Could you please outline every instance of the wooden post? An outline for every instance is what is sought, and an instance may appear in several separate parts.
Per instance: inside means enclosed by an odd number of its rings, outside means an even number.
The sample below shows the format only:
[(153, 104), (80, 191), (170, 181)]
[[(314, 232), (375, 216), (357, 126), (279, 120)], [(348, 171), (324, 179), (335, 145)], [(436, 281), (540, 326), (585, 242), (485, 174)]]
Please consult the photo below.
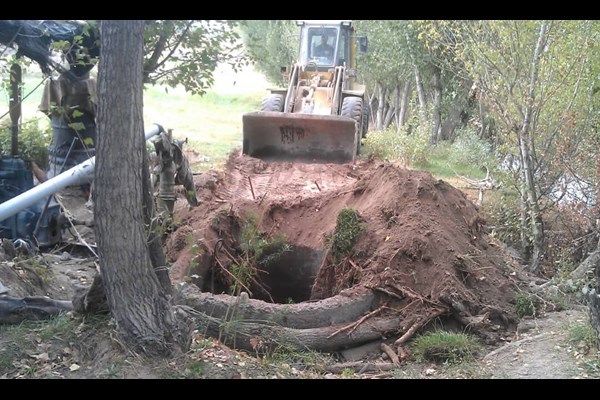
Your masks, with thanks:
[(19, 124), (21, 116), (21, 106), (22, 92), (21, 88), (22, 76), (22, 71), (20, 65), (17, 63), (13, 63), (11, 67), (10, 74), (11, 93), (10, 97), (9, 106), (11, 122), (11, 155), (14, 156), (18, 155), (18, 146)]

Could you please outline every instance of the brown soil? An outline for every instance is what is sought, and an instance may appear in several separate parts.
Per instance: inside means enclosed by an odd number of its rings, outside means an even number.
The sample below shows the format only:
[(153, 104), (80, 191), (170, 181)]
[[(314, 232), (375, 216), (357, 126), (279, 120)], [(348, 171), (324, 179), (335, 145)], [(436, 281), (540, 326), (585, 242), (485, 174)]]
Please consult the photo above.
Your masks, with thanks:
[[(175, 213), (180, 226), (167, 241), (168, 256), (173, 263), (171, 274), (174, 282), (192, 281), (205, 291), (227, 294), (232, 283), (231, 267), (245, 258), (239, 230), (249, 219), (254, 218), (261, 233), (270, 238), (283, 236), (295, 252), (282, 262), (263, 268), (253, 285), (248, 287), (252, 297), (267, 301), (314, 301), (333, 296), (344, 290), (373, 289), (379, 296), (375, 306), (384, 306), (382, 314), (402, 316), (402, 322), (396, 331), (400, 334), (424, 326), (438, 316), (446, 323), (462, 329), (467, 325), (488, 343), (495, 343), (505, 330), (514, 328), (516, 320), (511, 303), (515, 296), (516, 286), (509, 273), (513, 271), (499, 245), (487, 236), (477, 208), (462, 192), (443, 181), (434, 179), (429, 173), (409, 170), (387, 163), (371, 160), (360, 160), (353, 164), (318, 164), (262, 161), (235, 153), (229, 159), (223, 171), (206, 173), (198, 177), (196, 183), (200, 206), (192, 209), (180, 201)], [(334, 233), (339, 212), (347, 208), (356, 210), (365, 229), (349, 254), (336, 258), (328, 247), (328, 238)]]
[[(384, 314), (403, 316), (397, 337), (416, 321), (427, 322), (433, 310), (444, 309), (446, 314), (434, 321), (462, 330), (467, 325), (488, 343), (474, 362), (454, 366), (405, 360), (392, 370), (369, 370), (365, 366), (390, 365), (378, 341), (334, 355), (276, 352), (265, 358), (251, 353), (232, 349), (218, 340), (207, 338), (204, 331), (196, 331), (190, 352), (171, 360), (146, 359), (122, 352), (109, 317), (86, 317), (70, 313), (46, 324), (26, 321), (22, 326), (0, 326), (0, 378), (299, 378), (419, 378), (597, 378), (587, 365), (597, 365), (591, 353), (568, 340), (569, 325), (586, 323), (587, 317), (582, 309), (544, 313), (537, 319), (522, 320), (516, 328), (512, 300), (517, 284), (527, 291), (526, 276), (512, 264), (499, 245), (483, 233), (485, 228), (475, 206), (457, 189), (422, 172), (410, 171), (390, 164), (372, 161), (359, 161), (355, 165), (268, 163), (234, 154), (223, 171), (211, 171), (195, 177), (201, 205), (191, 210), (182, 196), (176, 211), (179, 228), (169, 236), (168, 245), (174, 283), (195, 282), (205, 290), (210, 287), (211, 272), (216, 258), (227, 268), (232, 264), (225, 251), (216, 245), (220, 238), (232, 257), (240, 259), (239, 230), (248, 215), (255, 214), (261, 231), (272, 237), (283, 233), (296, 252), (283, 267), (285, 274), (276, 278), (276, 270), (260, 277), (277, 299), (292, 295), (309, 303), (336, 293), (372, 289), (380, 296), (376, 305), (387, 304)], [(46, 254), (31, 258), (0, 261), (0, 277), (14, 296), (47, 295), (57, 299), (71, 299), (76, 286), (88, 286), (95, 271), (95, 258), (81, 258), (81, 245), (69, 248), (79, 252)], [(356, 208), (366, 228), (351, 254), (334, 263), (326, 238), (334, 231), (341, 208)], [(74, 207), (65, 196), (63, 201), (78, 219), (86, 220), (85, 207)], [(84, 225), (78, 225), (76, 242), (88, 239)], [(340, 366), (365, 360), (354, 371)], [(216, 281), (226, 279), (222, 271), (215, 274)], [(220, 289), (215, 285), (213, 292), (228, 291), (224, 283)], [(306, 286), (301, 290), (293, 290), (297, 285)], [(256, 290), (257, 298), (265, 295)], [(295, 285), (284, 285), (290, 279)]]

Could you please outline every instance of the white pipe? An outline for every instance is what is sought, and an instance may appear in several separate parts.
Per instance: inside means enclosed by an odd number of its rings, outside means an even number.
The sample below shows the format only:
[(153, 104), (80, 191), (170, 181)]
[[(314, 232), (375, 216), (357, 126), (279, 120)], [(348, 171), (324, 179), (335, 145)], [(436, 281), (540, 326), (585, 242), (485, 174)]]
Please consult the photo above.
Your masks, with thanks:
[[(95, 162), (95, 156), (87, 160), (52, 178), (15, 197), (0, 204), (0, 222), (14, 215), (32, 205), (66, 187), (84, 184), (92, 181)], [(155, 123), (152, 128), (145, 133), (145, 139), (147, 140), (163, 131), (163, 127)]]

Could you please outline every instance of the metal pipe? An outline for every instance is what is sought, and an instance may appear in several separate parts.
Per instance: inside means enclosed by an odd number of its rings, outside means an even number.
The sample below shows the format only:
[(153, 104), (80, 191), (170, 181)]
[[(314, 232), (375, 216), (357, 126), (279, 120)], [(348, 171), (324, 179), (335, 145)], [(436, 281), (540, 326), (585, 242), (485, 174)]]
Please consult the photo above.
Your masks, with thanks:
[[(93, 174), (95, 163), (95, 156), (87, 160), (56, 176), (46, 181), (19, 195), (0, 204), (0, 222), (12, 216), (36, 203), (46, 197), (51, 195), (68, 186), (73, 186), (88, 183), (93, 180)], [(161, 125), (155, 124), (152, 128), (145, 133), (145, 139), (147, 140), (158, 134), (164, 130)]]

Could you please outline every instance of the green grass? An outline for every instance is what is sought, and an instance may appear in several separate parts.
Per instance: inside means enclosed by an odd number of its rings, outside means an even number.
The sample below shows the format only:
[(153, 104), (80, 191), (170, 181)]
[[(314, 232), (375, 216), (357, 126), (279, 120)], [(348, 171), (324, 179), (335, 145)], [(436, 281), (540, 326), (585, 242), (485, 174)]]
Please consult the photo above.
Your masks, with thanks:
[(577, 323), (569, 326), (569, 342), (576, 345), (580, 344), (586, 347), (588, 350), (593, 349), (597, 349), (597, 344), (598, 340), (596, 332), (589, 322), (583, 323)]
[(0, 376), (14, 371), (16, 363), (21, 363), (21, 368), (26, 368), (25, 375), (31, 375), (35, 374), (35, 365), (24, 366), (23, 361), (29, 363), (33, 361), (28, 355), (39, 353), (38, 344), (56, 340), (65, 345), (75, 337), (75, 332), (78, 322), (68, 315), (60, 314), (47, 320), (41, 321), (23, 321), (22, 323), (13, 325), (0, 325)]
[(536, 316), (536, 303), (534, 297), (530, 295), (523, 293), (519, 293), (516, 298), (515, 308), (516, 314), (518, 318), (522, 318), (526, 316)]
[(465, 361), (473, 360), (475, 352), (479, 349), (480, 345), (475, 337), (464, 333), (455, 333), (438, 330), (420, 335), (415, 338), (411, 346), (413, 354), (417, 361), (428, 361), (448, 363), (458, 363)]
[[(215, 83), (204, 96), (191, 95), (181, 87), (171, 88), (161, 85), (145, 86), (144, 95), (144, 122), (146, 129), (156, 122), (166, 129), (173, 129), (173, 134), (176, 139), (188, 138), (187, 148), (197, 151), (201, 156), (208, 157), (208, 162), (192, 164), (193, 172), (222, 166), (232, 150), (242, 146), (242, 115), (247, 112), (257, 111), (269, 85), (261, 75), (251, 70), (247, 70), (235, 73), (224, 67), (215, 71)], [(23, 103), (22, 121), (26, 122), (32, 119), (38, 119), (41, 131), (49, 126), (49, 119), (38, 110), (45, 83), (35, 90)], [(43, 77), (34, 64), (24, 75), (24, 96), (42, 81)], [(8, 111), (9, 95), (0, 88), (0, 115)], [(4, 119), (9, 120), (8, 114)]]
[(468, 165), (459, 163), (454, 163), (449, 160), (449, 154), (445, 151), (441, 151), (436, 148), (433, 148), (428, 159), (424, 162), (417, 162), (412, 166), (415, 168), (427, 171), (439, 179), (455, 177), (456, 174), (467, 177), (470, 179), (481, 179), (485, 178), (486, 173), (481, 169), (472, 165)]

